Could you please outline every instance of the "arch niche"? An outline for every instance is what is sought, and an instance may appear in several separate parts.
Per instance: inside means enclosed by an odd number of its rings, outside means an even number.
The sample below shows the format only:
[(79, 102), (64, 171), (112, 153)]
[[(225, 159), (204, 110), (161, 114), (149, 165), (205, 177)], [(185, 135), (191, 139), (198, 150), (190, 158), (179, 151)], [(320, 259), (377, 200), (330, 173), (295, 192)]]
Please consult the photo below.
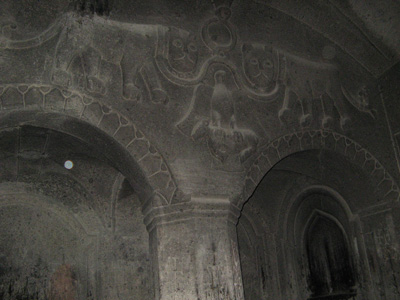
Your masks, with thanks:
[[(245, 277), (258, 278), (259, 283), (251, 286), (255, 291), (244, 291), (248, 295), (266, 295), (275, 299), (329, 299), (334, 296), (340, 299), (374, 299), (381, 288), (382, 283), (387, 286), (394, 285), (396, 280), (386, 274), (396, 274), (398, 261), (390, 249), (396, 249), (394, 228), (390, 228), (392, 213), (398, 205), (399, 194), (397, 185), (381, 164), (369, 152), (354, 141), (340, 134), (323, 131), (312, 131), (285, 136), (267, 145), (248, 173), (242, 199), (238, 204), (244, 203), (238, 228), (246, 228), (246, 238), (240, 236), (244, 230), (239, 230), (239, 248), (245, 249), (254, 244), (264, 247), (255, 262), (255, 270), (243, 273), (244, 282), (248, 281)], [(393, 245), (378, 245), (372, 241), (380, 235), (390, 236)], [(388, 254), (396, 265), (388, 266), (385, 258), (378, 256), (382, 251)], [(397, 291), (386, 289), (386, 297), (395, 297)], [(241, 246), (240, 241), (253, 241)], [(389, 227), (382, 233), (382, 224)], [(260, 252), (259, 248), (251, 251)], [(383, 222), (376, 222), (377, 218)]]
[[(21, 249), (28, 237), (20, 234), (27, 225), (23, 216), (35, 219), (33, 228), (39, 228), (32, 238), (49, 242), (32, 244), (32, 251), (43, 246), (49, 251), (34, 252), (42, 264), (32, 264), (34, 271), (41, 270), (38, 281), (29, 283), (33, 291), (28, 294), (41, 300), (50, 294), (57, 299), (57, 282), (69, 283), (68, 287), (58, 286), (61, 290), (66, 288), (79, 295), (77, 299), (124, 299), (133, 294), (142, 299), (152, 299), (153, 292), (148, 235), (143, 220), (143, 214), (152, 207), (170, 204), (177, 199), (175, 182), (163, 157), (143, 134), (129, 119), (97, 100), (52, 86), (38, 85), (8, 85), (0, 89), (0, 134), (3, 138), (0, 145), (0, 167), (9, 174), (1, 174), (0, 193), (8, 191), (1, 199), (5, 204), (0, 209), (22, 221), (20, 230), (15, 232), (16, 240), (12, 243), (3, 243), (6, 247), (2, 253), (15, 248)], [(70, 171), (64, 169), (61, 157), (53, 154), (56, 149), (77, 146), (87, 148), (81, 161), (89, 167), (94, 164), (97, 171), (84, 179), (101, 182), (104, 177), (101, 173), (105, 169), (113, 174), (105, 188), (109, 190), (103, 205), (82, 182), (82, 177), (77, 176), (78, 164)], [(67, 141), (51, 152), (41, 151), (47, 143), (46, 136), (56, 137), (59, 143), (64, 137)], [(9, 263), (16, 276), (25, 275), (13, 260)], [(13, 148), (10, 144), (29, 144), (31, 140), (36, 142), (28, 149)], [(86, 227), (79, 229), (77, 219), (86, 221)], [(28, 165), (39, 170), (27, 176)], [(69, 240), (76, 241), (76, 246), (63, 245)], [(47, 234), (61, 237), (53, 239), (46, 239)], [(20, 161), (29, 162), (26, 166), (17, 165)], [(109, 282), (112, 287), (103, 286), (102, 282)], [(41, 255), (45, 252), (49, 254), (45, 260)], [(19, 287), (24, 296), (26, 287)], [(83, 166), (78, 175), (86, 173)], [(66, 190), (58, 191), (59, 186), (64, 186)], [(35, 147), (35, 143), (41, 143), (41, 147)], [(61, 258), (56, 255), (66, 252)], [(3, 237), (10, 242), (6, 233)], [(75, 192), (70, 197), (67, 192)], [(98, 189), (104, 188), (98, 183)]]

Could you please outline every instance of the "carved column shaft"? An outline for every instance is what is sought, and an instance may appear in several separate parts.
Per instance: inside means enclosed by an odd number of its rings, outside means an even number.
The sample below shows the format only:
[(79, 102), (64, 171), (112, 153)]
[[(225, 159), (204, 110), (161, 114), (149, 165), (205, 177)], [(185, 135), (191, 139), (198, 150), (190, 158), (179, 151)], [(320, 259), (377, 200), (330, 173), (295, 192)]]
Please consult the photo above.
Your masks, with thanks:
[(190, 202), (167, 207), (153, 209), (147, 213), (145, 220), (150, 236), (150, 247), (152, 254), (156, 293), (156, 300), (171, 300), (183, 299), (187, 300), (210, 299), (239, 300), (244, 299), (236, 231), (236, 223), (239, 211), (231, 206), (227, 198), (193, 198)]

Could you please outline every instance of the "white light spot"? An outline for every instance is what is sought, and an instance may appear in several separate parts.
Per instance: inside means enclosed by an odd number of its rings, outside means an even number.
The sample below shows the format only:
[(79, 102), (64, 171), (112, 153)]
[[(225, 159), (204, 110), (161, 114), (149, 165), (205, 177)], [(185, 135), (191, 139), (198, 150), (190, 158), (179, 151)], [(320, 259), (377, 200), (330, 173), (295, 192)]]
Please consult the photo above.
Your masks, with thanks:
[(69, 160), (67, 160), (66, 162), (65, 160), (64, 167), (67, 169), (72, 169), (73, 167), (73, 162)]

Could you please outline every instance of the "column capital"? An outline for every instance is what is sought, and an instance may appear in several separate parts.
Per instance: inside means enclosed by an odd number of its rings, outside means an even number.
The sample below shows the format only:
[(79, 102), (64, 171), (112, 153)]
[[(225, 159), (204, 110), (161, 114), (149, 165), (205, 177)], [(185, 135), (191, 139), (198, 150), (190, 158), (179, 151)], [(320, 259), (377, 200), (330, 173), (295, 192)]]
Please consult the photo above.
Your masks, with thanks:
[(232, 204), (228, 196), (204, 195), (192, 195), (189, 201), (182, 203), (174, 204), (167, 206), (151, 207), (143, 211), (144, 217), (144, 222), (149, 232), (153, 230), (155, 226), (167, 224), (183, 222), (197, 218), (226, 218), (227, 222), (231, 223), (234, 227), (237, 223), (240, 213), (240, 209), (233, 204)]

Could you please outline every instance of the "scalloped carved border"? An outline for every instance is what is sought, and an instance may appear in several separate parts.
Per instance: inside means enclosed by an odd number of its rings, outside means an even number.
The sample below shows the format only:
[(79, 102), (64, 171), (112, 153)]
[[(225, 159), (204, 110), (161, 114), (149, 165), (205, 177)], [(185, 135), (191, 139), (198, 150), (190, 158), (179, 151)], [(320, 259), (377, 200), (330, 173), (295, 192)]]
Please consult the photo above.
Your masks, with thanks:
[(237, 202), (240, 207), (251, 195), (266, 173), (278, 162), (282, 159), (294, 153), (306, 150), (330, 150), (343, 155), (351, 162), (361, 167), (365, 173), (369, 175), (378, 188), (382, 196), (382, 200), (386, 202), (396, 201), (400, 201), (400, 191), (396, 182), (379, 161), (368, 151), (355, 141), (341, 134), (332, 131), (322, 130), (311, 130), (313, 131), (298, 132), (285, 135), (276, 139), (264, 147), (249, 170), (246, 175), (243, 192)]
[(54, 112), (73, 117), (84, 121), (99, 129), (109, 135), (125, 148), (136, 161), (142, 170), (154, 192), (157, 199), (158, 205), (170, 205), (176, 196), (178, 190), (177, 185), (165, 160), (158, 150), (130, 120), (114, 109), (102, 103), (97, 99), (76, 92), (63, 89), (55, 86), (42, 84), (9, 84), (0, 86), (0, 115), (13, 111), (25, 109), (48, 112)]

